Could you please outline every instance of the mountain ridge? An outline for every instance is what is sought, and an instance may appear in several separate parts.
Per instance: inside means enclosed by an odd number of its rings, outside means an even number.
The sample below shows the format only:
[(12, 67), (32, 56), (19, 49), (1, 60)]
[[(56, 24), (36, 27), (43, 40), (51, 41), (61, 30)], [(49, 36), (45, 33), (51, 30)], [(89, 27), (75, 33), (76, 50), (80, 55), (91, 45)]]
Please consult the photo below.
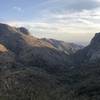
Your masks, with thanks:
[(1, 34), (0, 35), (0, 43), (6, 47), (8, 49), (14, 53), (16, 57), (16, 62), (32, 66), (36, 66), (35, 65), (39, 67), (44, 66), (44, 62), (45, 63), (46, 69), (51, 69), (57, 67), (58, 67), (59, 71), (61, 69), (60, 66), (64, 67), (63, 71), (65, 68), (66, 70), (66, 64), (68, 64), (72, 61), (70, 61), (68, 55), (63, 52), (64, 51), (59, 51), (55, 49), (55, 47), (46, 41), (43, 40), (24, 33), (22, 35), (22, 30), (20, 33), (18, 29), (17, 31), (16, 28), (5, 24), (0, 24), (0, 33), (3, 33)]
[[(81, 50), (80, 50), (77, 52), (76, 52), (74, 56), (75, 57), (74, 61), (75, 59), (76, 63), (85, 64), (87, 63), (87, 65), (90, 64), (90, 65), (93, 64), (97, 64), (97, 61), (99, 64), (100, 54), (99, 56), (100, 51), (99, 53), (100, 49), (100, 45), (99, 47), (100, 43), (99, 40), (100, 42), (100, 33), (96, 33), (92, 40), (91, 41), (89, 45)], [(76, 58), (77, 56), (77, 60)]]
[(67, 54), (69, 55), (73, 54), (79, 50), (83, 48), (84, 48), (84, 46), (72, 43), (69, 43), (64, 41), (53, 39), (48, 39), (44, 38), (42, 39), (50, 43), (51, 44), (57, 49), (61, 51), (63, 51)]
[[(65, 53), (65, 51), (58, 48), (62, 46), (62, 41), (44, 39), (40, 39), (33, 36), (25, 29), (20, 30), (19, 28), (12, 27), (8, 25), (4, 24), (0, 24), (0, 100), (100, 100), (100, 62), (99, 64), (100, 56), (100, 33), (97, 33), (94, 37), (91, 42), (88, 46), (74, 52), (71, 52), (70, 55)], [(60, 45), (57, 44), (61, 43)]]

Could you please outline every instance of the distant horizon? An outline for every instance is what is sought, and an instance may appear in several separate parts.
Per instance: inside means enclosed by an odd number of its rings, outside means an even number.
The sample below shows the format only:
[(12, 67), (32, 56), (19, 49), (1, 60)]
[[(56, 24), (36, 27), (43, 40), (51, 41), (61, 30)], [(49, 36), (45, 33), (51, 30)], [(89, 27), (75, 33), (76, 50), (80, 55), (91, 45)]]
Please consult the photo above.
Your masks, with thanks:
[[(88, 40), (88, 43), (84, 42), (86, 41), (80, 42), (76, 42), (72, 40), (73, 41), (69, 40), (69, 42), (66, 38), (65, 40), (60, 38), (55, 38), (51, 36), (52, 37), (41, 35), (42, 34), (40, 33), (38, 33), (38, 35), (34, 33), (33, 32), (33, 31), (29, 29), (31, 28), (26, 27), (22, 25), (23, 26), (19, 25), (14, 25), (7, 23), (3, 23), (3, 22), (0, 24), (6, 24), (12, 27), (14, 27), (18, 28), (23, 27), (27, 29), (30, 33), (31, 35), (41, 39), (42, 38), (50, 39), (54, 39), (59, 41), (63, 41), (68, 43), (72, 43), (80, 45), (86, 46), (90, 44), (91, 40), (94, 36), (96, 33), (98, 33), (98, 32), (94, 33), (92, 37)], [(69, 36), (73, 38), (72, 39), (74, 38), (71, 36)], [(39, 34), (40, 34), (40, 37), (39, 35)]]
[[(75, 44), (79, 44), (80, 45), (86, 46), (90, 44), (91, 40), (95, 36), (96, 33), (98, 33), (98, 32), (95, 32), (91, 37), (89, 37), (88, 42), (86, 42), (83, 40), (83, 42), (77, 41), (77, 42), (73, 41), (73, 37), (71, 35), (69, 35), (70, 38), (72, 38), (72, 40), (67, 40), (67, 38), (65, 40), (60, 38), (56, 38), (52, 36), (44, 36), (44, 35), (41, 35), (42, 33), (38, 33), (38, 34), (34, 33), (32, 30), (30, 30), (31, 29), (22, 25), (22, 26), (21, 25), (13, 25), (8, 23), (4, 23), (4, 24), (7, 24), (13, 27), (23, 27), (29, 30), (28, 31), (31, 33), (31, 35), (37, 37), (37, 38), (55, 39), (55, 40), (59, 40), (59, 41), (65, 41), (65, 42), (69, 42), (69, 43), (75, 43)], [(49, 33), (50, 34), (50, 33)], [(40, 35), (40, 36), (39, 36)]]
[(1, 14), (0, 17), (0, 21), (1, 23), (5, 23), (14, 26), (22, 26), (28, 28), (33, 34), (33, 36), (39, 37), (52, 38), (65, 41), (68, 42), (72, 42), (85, 45), (89, 44), (90, 40), (92, 39), (95, 34), (95, 33), (100, 32), (100, 0), (69, 0), (71, 1), (65, 0), (9, 0), (11, 1), (4, 0), (0, 0), (0, 10)]

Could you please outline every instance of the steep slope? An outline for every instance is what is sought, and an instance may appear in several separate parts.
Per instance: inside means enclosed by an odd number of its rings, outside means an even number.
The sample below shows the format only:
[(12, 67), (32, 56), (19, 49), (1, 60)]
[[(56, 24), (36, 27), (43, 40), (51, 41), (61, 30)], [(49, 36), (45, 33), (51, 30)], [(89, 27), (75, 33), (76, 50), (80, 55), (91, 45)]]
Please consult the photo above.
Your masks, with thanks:
[(15, 61), (15, 57), (14, 53), (9, 50), (1, 44), (0, 45), (0, 68), (1, 70), (6, 68), (10, 68), (14, 65)]
[(100, 33), (96, 33), (94, 37), (91, 42), (89, 48), (90, 46), (89, 50), (88, 55), (90, 58), (89, 57), (89, 62), (95, 62), (93, 63), (97, 62), (96, 63), (100, 61)]
[(93, 39), (92, 39), (90, 44), (86, 47), (81, 50), (77, 51), (72, 58), (74, 62), (72, 69), (63, 76), (68, 78), (64, 81), (65, 82), (65, 86), (66, 88), (69, 82), (69, 85), (70, 83), (69, 88), (70, 86), (69, 93), (67, 93), (67, 99), (72, 100), (100, 100), (100, 33), (96, 33)]
[(58, 50), (63, 51), (67, 54), (69, 55), (74, 53), (83, 48), (83, 46), (72, 43), (68, 43), (63, 41), (53, 39), (49, 39), (43, 38), (44, 41), (46, 41), (52, 45)]
[[(0, 24), (0, 44), (1, 42), (0, 49), (0, 60), (3, 64), (0, 63), (0, 68), (4, 69), (2, 70), (0, 70), (0, 100), (32, 100), (48, 100), (46, 99), (53, 100), (62, 100), (62, 99), (64, 95), (64, 88), (61, 82), (60, 81), (64, 79), (60, 77), (61, 73), (65, 73), (68, 67), (65, 65), (69, 64), (68, 55), (67, 56), (64, 52), (56, 50), (54, 46), (53, 46), (49, 43), (45, 41), (34, 37), (28, 34), (23, 33), (22, 31), (20, 32), (14, 28), (8, 25), (4, 24)], [(62, 96), (59, 95), (62, 94)], [(6, 64), (7, 62), (7, 66)]]
[(24, 69), (14, 70), (14, 68), (12, 72), (12, 70), (7, 71), (9, 70), (2, 71), (0, 74), (0, 100), (32, 100), (30, 99), (35, 100), (45, 100), (49, 99), (54, 100), (56, 100), (52, 98), (55, 98), (55, 94), (51, 91), (53, 91), (58, 87), (57, 83), (59, 83), (52, 77), (54, 76), (50, 75), (46, 72), (40, 69), (36, 68), (28, 68)]
[(74, 56), (75, 59), (73, 60), (77, 63), (75, 64), (99, 64), (100, 58), (100, 33), (96, 33), (93, 39), (92, 39), (90, 44), (86, 47), (84, 49), (80, 50), (77, 52), (76, 53)]
[[(59, 51), (55, 49), (55, 47), (51, 45), (51, 44), (46, 41), (39, 39), (30, 35), (31, 34), (27, 34), (23, 33), (26, 32), (26, 33), (29, 32), (25, 29), (20, 28), (22, 29), (20, 30), (21, 29), (17, 29), (8, 25), (4, 24), (0, 24), (0, 43), (4, 45), (8, 49), (15, 53), (16, 57), (16, 61), (18, 61), (20, 63), (24, 64), (25, 66), (29, 65), (32, 66), (36, 66), (41, 67), (45, 66), (46, 69), (51, 69), (51, 71), (54, 66), (54, 69), (57, 68), (60, 70), (62, 69), (63, 71), (66, 66), (66, 65), (71, 63), (71, 62), (68, 57), (69, 56), (62, 51)], [(25, 31), (23, 32), (23, 30)]]
[(18, 27), (20, 28), (16, 28), (17, 31), (22, 33), (26, 35), (30, 35), (30, 33), (27, 29), (23, 27)]
[(54, 47), (54, 44), (58, 45), (58, 42), (53, 44), (49, 43), (49, 42), (42, 39), (39, 39), (30, 35), (31, 34), (26, 34), (21, 29), (21, 31), (8, 25), (2, 24), (0, 24), (0, 100), (100, 100), (100, 65), (99, 61), (100, 57), (99, 52), (100, 54), (100, 33), (97, 33), (90, 43), (90, 45), (76, 52), (71, 58), (71, 60), (74, 60), (74, 64), (70, 61), (69, 57), (64, 51), (60, 50), (59, 51), (55, 45)]

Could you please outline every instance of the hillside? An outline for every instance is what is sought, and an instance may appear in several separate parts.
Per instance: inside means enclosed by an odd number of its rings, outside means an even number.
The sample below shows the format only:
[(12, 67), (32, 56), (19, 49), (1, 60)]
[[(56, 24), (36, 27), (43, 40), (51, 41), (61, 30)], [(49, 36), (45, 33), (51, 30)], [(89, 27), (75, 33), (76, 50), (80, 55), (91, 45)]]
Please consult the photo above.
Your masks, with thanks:
[[(65, 68), (67, 64), (70, 64), (70, 60), (68, 60), (68, 55), (61, 51), (56, 50), (51, 44), (47, 42), (32, 36), (29, 34), (22, 33), (23, 31), (22, 29), (21, 31), (15, 28), (5, 24), (0, 24), (0, 43), (6, 47), (8, 49), (15, 54), (16, 58), (16, 63), (24, 64), (25, 66), (29, 65), (27, 66), (36, 66), (41, 67), (45, 66), (46, 69), (50, 69), (49, 68), (52, 70), (55, 66), (55, 68), (58, 67), (58, 69), (63, 70), (63, 68)], [(24, 32), (28, 33), (28, 31), (24, 30)], [(63, 67), (60, 67), (61, 66)]]
[(74, 54), (74, 59), (75, 57), (74, 62), (76, 62), (78, 64), (87, 64), (94, 65), (92, 64), (96, 65), (99, 64), (100, 58), (100, 33), (96, 33), (93, 39), (92, 39), (90, 44), (86, 47), (81, 50), (80, 50)]
[(66, 44), (65, 42), (56, 40), (40, 39), (30, 35), (32, 34), (26, 29), (22, 27), (20, 28), (11, 27), (11, 26), (4, 24), (0, 24), (0, 100), (100, 100), (100, 66), (99, 68), (100, 64), (99, 62), (100, 58), (100, 33), (97, 33), (94, 37), (91, 42), (87, 47), (83, 48), (80, 46), (73, 44)]
[(49, 39), (43, 38), (44, 41), (46, 41), (55, 47), (57, 50), (62, 51), (63, 51), (68, 55), (74, 54), (74, 53), (83, 48), (85, 48), (81, 45), (78, 45), (73, 43), (69, 43), (62, 41), (53, 39)]

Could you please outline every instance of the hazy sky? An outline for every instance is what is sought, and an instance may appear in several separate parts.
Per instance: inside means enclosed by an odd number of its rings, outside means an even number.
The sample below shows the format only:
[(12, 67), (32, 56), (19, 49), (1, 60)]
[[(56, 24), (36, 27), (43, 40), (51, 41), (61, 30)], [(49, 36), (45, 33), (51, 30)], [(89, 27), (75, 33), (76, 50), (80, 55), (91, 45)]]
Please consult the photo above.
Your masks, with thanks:
[(7, 23), (11, 25), (18, 26), (24, 26), (30, 29), (30, 30), (33, 34), (34, 35), (40, 37), (44, 37), (60, 39), (65, 41), (74, 42), (82, 44), (87, 44), (94, 35), (95, 32), (99, 32), (100, 30), (100, 0), (0, 0), (0, 22)]

